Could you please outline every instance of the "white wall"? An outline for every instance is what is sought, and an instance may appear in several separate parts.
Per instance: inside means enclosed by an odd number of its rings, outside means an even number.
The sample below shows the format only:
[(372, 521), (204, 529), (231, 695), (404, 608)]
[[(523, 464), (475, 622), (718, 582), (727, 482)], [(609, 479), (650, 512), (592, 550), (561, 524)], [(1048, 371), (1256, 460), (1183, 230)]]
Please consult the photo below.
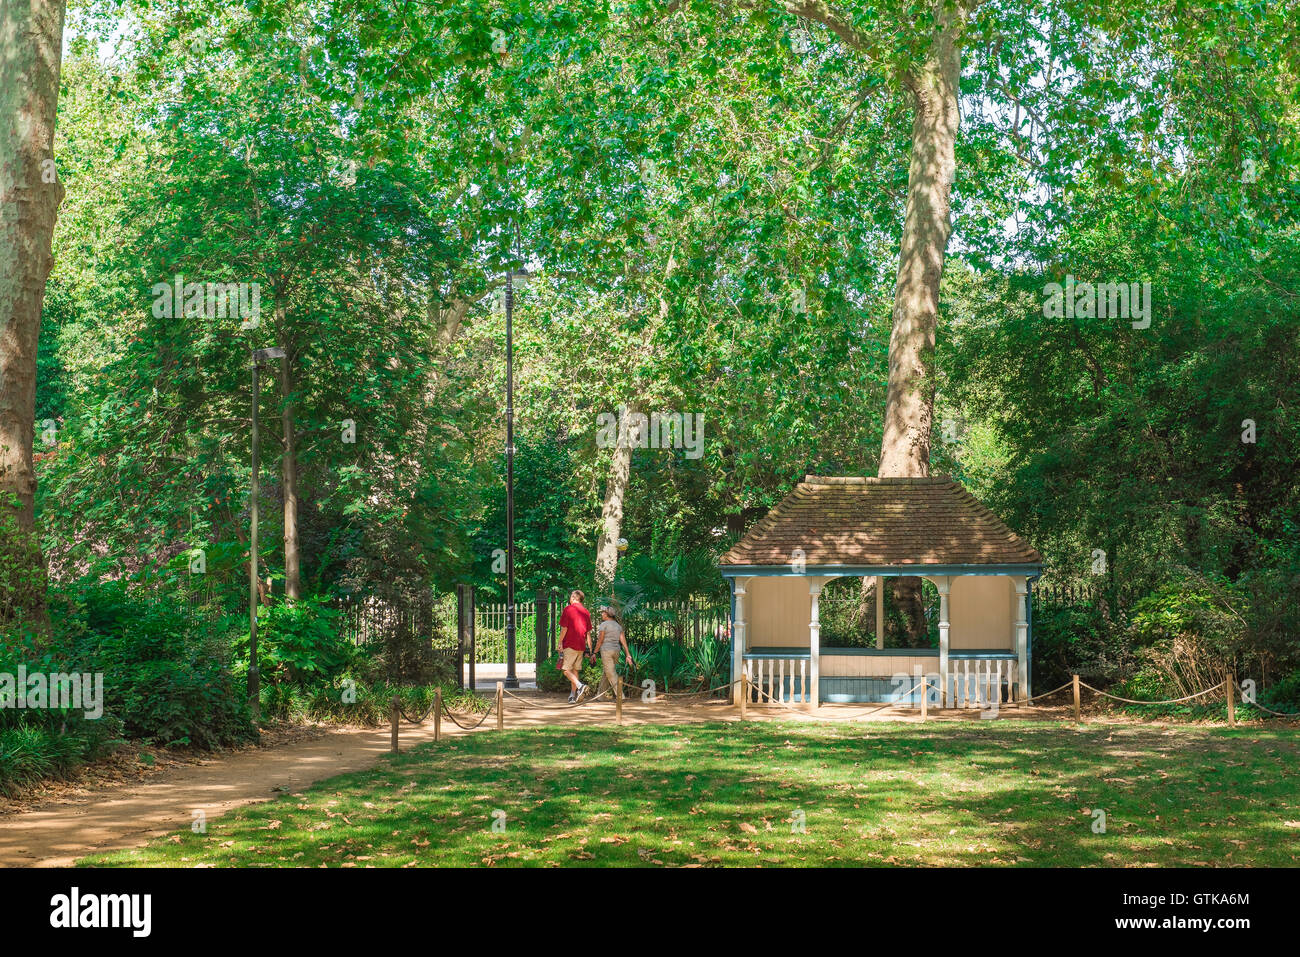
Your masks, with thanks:
[(811, 598), (809, 592), (809, 579), (800, 577), (755, 577), (749, 580), (746, 599), (747, 643), (751, 648), (791, 646), (807, 648), (810, 643)]
[(897, 649), (899, 655), (821, 655), (820, 677), (891, 677), (899, 672), (911, 676), (918, 667), (921, 675), (937, 673), (939, 669), (939, 658), (935, 656), (908, 656), (905, 649)]
[(951, 580), (949, 611), (950, 629), (950, 650), (975, 649), (1001, 649), (1014, 650), (1014, 608), (1016, 597), (1013, 581), (1009, 576), (954, 576)]

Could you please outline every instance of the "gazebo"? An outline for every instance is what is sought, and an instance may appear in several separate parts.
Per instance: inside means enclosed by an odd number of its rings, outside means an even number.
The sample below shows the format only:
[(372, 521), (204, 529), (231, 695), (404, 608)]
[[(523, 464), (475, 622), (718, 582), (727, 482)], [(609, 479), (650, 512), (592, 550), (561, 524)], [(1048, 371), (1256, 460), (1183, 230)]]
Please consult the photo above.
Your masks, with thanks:
[[(815, 707), (824, 702), (919, 702), (919, 691), (908, 695), (923, 675), (931, 675), (931, 693), (942, 707), (988, 707), (991, 701), (1020, 701), (1030, 696), (1032, 582), (1042, 573), (1042, 556), (951, 477), (903, 478), (821, 477), (809, 475), (723, 556), (719, 567), (732, 589), (734, 699), (739, 703), (741, 674), (748, 675), (753, 693)], [(938, 592), (938, 648), (884, 648), (882, 631), (884, 578), (915, 575), (933, 583)], [(876, 647), (823, 647), (820, 640), (819, 595), (833, 577), (874, 577), (876, 581)]]

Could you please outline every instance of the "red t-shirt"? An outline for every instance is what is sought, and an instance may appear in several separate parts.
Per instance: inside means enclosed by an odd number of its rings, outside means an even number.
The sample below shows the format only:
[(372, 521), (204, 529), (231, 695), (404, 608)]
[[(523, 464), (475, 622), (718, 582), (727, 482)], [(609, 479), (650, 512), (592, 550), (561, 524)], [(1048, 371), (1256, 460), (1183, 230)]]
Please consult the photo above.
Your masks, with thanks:
[(566, 636), (562, 642), (562, 647), (585, 650), (587, 644), (586, 639), (591, 627), (591, 620), (589, 610), (579, 605), (571, 604), (564, 609), (559, 622), (561, 628), (567, 628)]

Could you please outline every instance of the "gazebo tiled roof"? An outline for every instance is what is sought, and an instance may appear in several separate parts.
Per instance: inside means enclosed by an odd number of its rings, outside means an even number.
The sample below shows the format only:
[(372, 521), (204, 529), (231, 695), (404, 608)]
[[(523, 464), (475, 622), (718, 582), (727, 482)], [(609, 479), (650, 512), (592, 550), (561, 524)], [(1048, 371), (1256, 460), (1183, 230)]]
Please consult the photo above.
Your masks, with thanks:
[(818, 477), (809, 475), (722, 557), (721, 566), (789, 566), (800, 548), (807, 566), (867, 566), (1040, 565), (1043, 557), (957, 482), (947, 476), (909, 478)]

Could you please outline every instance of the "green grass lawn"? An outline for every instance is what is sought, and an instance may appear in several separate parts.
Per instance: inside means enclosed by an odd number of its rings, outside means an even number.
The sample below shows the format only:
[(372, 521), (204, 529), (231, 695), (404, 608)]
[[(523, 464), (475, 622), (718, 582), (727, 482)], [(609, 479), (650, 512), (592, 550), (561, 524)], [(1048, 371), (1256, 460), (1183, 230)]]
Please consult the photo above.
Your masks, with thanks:
[[(210, 822), (206, 836), (186, 830), (143, 848), (84, 860), (83, 864), (177, 866), (700, 865), (1295, 865), (1300, 863), (1300, 736), (1291, 731), (1113, 726), (1068, 727), (1007, 721), (856, 726), (765, 723), (537, 729), (478, 733), (419, 747), (367, 772), (348, 774)], [(1105, 810), (1106, 833), (1094, 833), (1095, 809)], [(493, 832), (493, 811), (504, 812), (504, 832)], [(804, 834), (792, 824), (802, 814)]]

